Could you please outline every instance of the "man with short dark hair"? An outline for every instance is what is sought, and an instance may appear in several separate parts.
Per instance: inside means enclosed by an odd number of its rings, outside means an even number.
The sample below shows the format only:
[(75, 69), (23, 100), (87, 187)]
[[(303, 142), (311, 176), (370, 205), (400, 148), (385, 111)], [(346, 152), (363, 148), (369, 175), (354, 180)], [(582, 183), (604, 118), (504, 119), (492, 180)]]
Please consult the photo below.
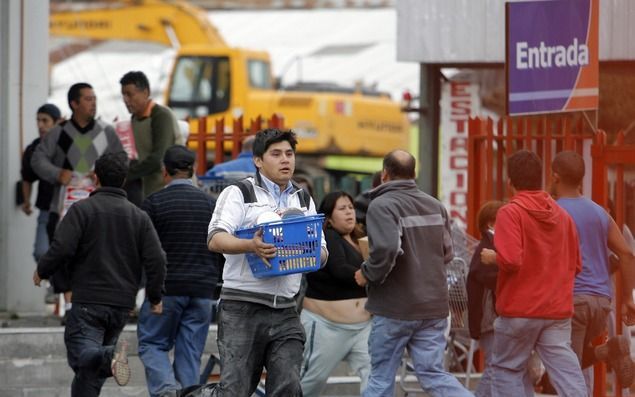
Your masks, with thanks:
[(496, 311), (499, 316), (494, 323), (494, 340), (491, 367), (487, 368), (485, 375), (491, 379), (492, 386), (491, 395), (495, 397), (533, 395), (523, 380), (532, 350), (536, 350), (543, 362), (552, 382), (560, 396), (578, 397), (586, 395), (587, 391), (579, 363), (571, 347), (571, 318), (573, 314), (573, 285), (575, 276), (582, 268), (576, 229), (573, 220), (542, 188), (542, 164), (540, 159), (533, 151), (521, 150), (508, 157), (507, 170), (512, 197), (511, 201), (499, 209), (496, 219), (494, 242), (497, 251), (483, 249), (481, 253), (482, 262), (487, 265), (497, 265), (499, 269), (496, 292)]
[[(62, 214), (64, 204), (62, 190), (72, 182), (73, 178), (78, 179), (92, 174), (95, 162), (102, 154), (118, 152), (123, 150), (121, 143), (112, 126), (95, 119), (97, 108), (97, 99), (91, 85), (86, 83), (76, 83), (69, 88), (68, 95), (68, 103), (72, 111), (71, 119), (63, 122), (52, 129), (44, 136), (34, 152), (31, 162), (31, 166), (40, 179), (54, 184), (51, 200), (48, 229), (54, 231)], [(65, 267), (61, 267), (59, 272), (50, 280), (56, 293), (64, 293), (68, 311), (70, 308), (71, 294), (69, 282)]]
[(180, 135), (180, 130), (175, 116), (170, 109), (154, 102), (151, 98), (149, 81), (144, 73), (140, 71), (130, 71), (120, 79), (121, 91), (126, 107), (131, 115), (131, 121), (138, 159), (131, 162), (126, 188), (130, 201), (139, 206), (145, 197), (163, 188), (163, 180), (161, 168), (161, 162), (166, 149), (175, 143), (175, 137)]
[(607, 361), (616, 373), (622, 387), (630, 387), (635, 376), (633, 363), (630, 357), (630, 335), (623, 335), (610, 338), (607, 344), (594, 347), (591, 342), (606, 330), (613, 296), (609, 260), (609, 249), (618, 256), (619, 267), (622, 272), (622, 293), (626, 317), (633, 317), (635, 306), (633, 302), (633, 288), (635, 284), (635, 256), (612, 217), (601, 207), (581, 194), (581, 186), (585, 171), (584, 159), (578, 153), (571, 151), (564, 151), (557, 154), (552, 161), (552, 191), (556, 196), (558, 204), (567, 211), (574, 220), (580, 241), (580, 250), (582, 254), (582, 270), (576, 277), (573, 290), (574, 308), (571, 336), (572, 347), (583, 369), (589, 367), (599, 360)]
[(33, 255), (36, 261), (48, 250), (49, 240), (52, 240), (52, 236), (47, 233), (47, 228), (49, 217), (49, 209), (52, 198), (53, 189), (53, 185), (47, 181), (43, 180), (36, 174), (31, 165), (31, 160), (33, 155), (43, 136), (59, 122), (61, 121), (61, 113), (58, 107), (53, 104), (47, 103), (38, 108), (36, 115), (39, 136), (26, 148), (23, 154), (21, 171), (22, 179), (22, 185), (21, 183), (23, 198), (22, 211), (29, 216), (32, 212), (31, 199), (32, 186), (34, 182), (39, 181), (35, 207), (39, 209)]
[(147, 214), (128, 202), (122, 187), (128, 171), (127, 155), (123, 151), (103, 155), (94, 163), (98, 189), (92, 192), (89, 197), (72, 205), (61, 222), (49, 250), (40, 260), (33, 276), (34, 284), (39, 286), (42, 279), (47, 279), (62, 266), (69, 266), (74, 304), (69, 312), (64, 337), (67, 350), (68, 363), (75, 373), (71, 388), (71, 397), (97, 397), (106, 379), (112, 375), (119, 385), (126, 385), (130, 377), (130, 372), (125, 355), (125, 342), (120, 355), (115, 355), (115, 346), (130, 311), (134, 306), (137, 289), (143, 271), (148, 279), (146, 291), (154, 313), (160, 314), (162, 310), (161, 302), (163, 282), (165, 274), (165, 256), (155, 230)]
[[(166, 150), (163, 160), (163, 176), (166, 184), (164, 188), (150, 195), (142, 204), (142, 209), (148, 213), (157, 232), (167, 256), (167, 271), (163, 301), (164, 312), (162, 316), (152, 316), (150, 302), (146, 301), (140, 309), (137, 331), (139, 343), (139, 356), (144, 364), (148, 389), (151, 397), (177, 396), (179, 390), (199, 383), (201, 357), (206, 342), (211, 316), (213, 300), (218, 299), (217, 287), (221, 280), (223, 256), (209, 251), (206, 243), (208, 223), (214, 210), (215, 200), (194, 185), (192, 179), (196, 155), (184, 146), (174, 145)], [(173, 348), (174, 354), (173, 365), (168, 354)]]
[(446, 345), (445, 331), (448, 323), (449, 305), (446, 266), (453, 258), (453, 251), (449, 217), (446, 210), (438, 200), (418, 189), (415, 180), (415, 158), (405, 150), (394, 150), (384, 157), (380, 185), (371, 192), (371, 200), (366, 217), (366, 222), (370, 248), (369, 257), (355, 274), (355, 279), (360, 286), (367, 286), (368, 298), (366, 309), (373, 314), (372, 327), (368, 341), (371, 358), (371, 374), (363, 396), (374, 397), (388, 397), (394, 394), (395, 375), (406, 347), (412, 359), (419, 382), (425, 392), (434, 397), (450, 396), (459, 397), (472, 396), (443, 366), (444, 352)]
[[(210, 250), (225, 254), (226, 261), (223, 273), (223, 285), (219, 310), (218, 340), (221, 363), (221, 377), (220, 382), (222, 397), (246, 397), (251, 395), (257, 387), (263, 368), (267, 368), (266, 395), (270, 397), (292, 397), (301, 396), (300, 373), (305, 338), (304, 329), (300, 321), (294, 297), (299, 290), (302, 274), (294, 274), (265, 278), (255, 278), (248, 266), (245, 253), (253, 253), (265, 259), (276, 257), (276, 246), (262, 241), (262, 230), (255, 233), (252, 239), (241, 239), (233, 235), (237, 230), (253, 226), (261, 214), (273, 211), (281, 212), (289, 208), (297, 208), (307, 215), (316, 215), (313, 199), (292, 181), (295, 165), (296, 136), (291, 130), (265, 129), (257, 133), (254, 144), (254, 161), (257, 168), (256, 175), (245, 180), (249, 197), (244, 196), (243, 190), (236, 184), (225, 188), (219, 196), (208, 230), (208, 246)], [(323, 235), (321, 241), (321, 263), (325, 263), (328, 255)]]

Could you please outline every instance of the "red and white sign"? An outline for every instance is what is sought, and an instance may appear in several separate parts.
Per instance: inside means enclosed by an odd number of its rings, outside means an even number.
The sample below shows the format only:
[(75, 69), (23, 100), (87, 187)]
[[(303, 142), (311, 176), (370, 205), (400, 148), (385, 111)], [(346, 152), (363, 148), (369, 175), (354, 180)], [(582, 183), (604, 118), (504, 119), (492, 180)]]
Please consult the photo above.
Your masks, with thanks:
[(123, 121), (119, 121), (115, 123), (115, 131), (119, 138), (124, 149), (128, 155), (129, 160), (133, 160), (138, 158), (138, 152), (137, 152), (135, 140), (131, 123), (128, 119)]
[(478, 85), (468, 81), (456, 80), (443, 83), (441, 91), (439, 174), (439, 198), (445, 206), (451, 219), (464, 231), (467, 227), (467, 178), (468, 172), (467, 157), (468, 119), (477, 115), (481, 112), (481, 105), (478, 90)]
[(96, 189), (92, 179), (87, 176), (74, 173), (70, 183), (63, 189), (62, 188), (63, 194), (61, 218), (65, 216), (69, 208), (76, 202), (89, 197), (90, 193)]

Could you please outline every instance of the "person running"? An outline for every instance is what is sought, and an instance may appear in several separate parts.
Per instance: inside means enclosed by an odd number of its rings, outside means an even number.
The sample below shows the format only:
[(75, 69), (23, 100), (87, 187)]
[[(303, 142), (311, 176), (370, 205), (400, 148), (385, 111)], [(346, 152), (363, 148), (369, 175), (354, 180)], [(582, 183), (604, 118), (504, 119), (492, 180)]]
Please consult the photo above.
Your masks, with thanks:
[(368, 298), (366, 309), (373, 314), (371, 331), (369, 337), (369, 350), (371, 357), (371, 372), (367, 387), (363, 393), (363, 397), (387, 397), (394, 395), (395, 377), (405, 349), (409, 351), (419, 383), (425, 392), (434, 397), (453, 396), (460, 397), (473, 395), (443, 368), (444, 352), (447, 344), (445, 333), (448, 324), (449, 306), (446, 265), (454, 259), (449, 217), (446, 210), (438, 200), (418, 189), (415, 180), (415, 158), (404, 150), (394, 150), (384, 157), (381, 178), (382, 184), (371, 192), (371, 200), (366, 217), (366, 222), (370, 248), (369, 257), (355, 274), (356, 282), (363, 287), (368, 285)]
[[(615, 372), (621, 386), (627, 388), (632, 384), (635, 376), (634, 365), (630, 355), (630, 335), (622, 335), (611, 337), (607, 343), (595, 347), (591, 344), (595, 338), (602, 335), (607, 327), (613, 295), (609, 261), (609, 250), (617, 256), (619, 268), (622, 273), (622, 298), (625, 308), (625, 315), (632, 318), (635, 313), (635, 305), (633, 301), (633, 289), (635, 285), (635, 256), (612, 217), (601, 207), (581, 194), (582, 183), (585, 173), (585, 165), (582, 156), (572, 151), (564, 151), (557, 154), (552, 161), (552, 190), (560, 206), (565, 209), (574, 220), (580, 241), (580, 249), (582, 256), (582, 271), (576, 276), (573, 293), (574, 297), (574, 313), (572, 321), (571, 336), (572, 347), (583, 369), (588, 367), (600, 360), (607, 362)], [(591, 384), (587, 381), (587, 388), (591, 394)]]
[(537, 351), (559, 395), (567, 397), (578, 397), (586, 395), (586, 387), (580, 366), (570, 344), (571, 328), (571, 318), (573, 314), (573, 285), (575, 277), (582, 267), (578, 238), (573, 220), (542, 188), (542, 162), (534, 152), (520, 150), (507, 159), (507, 173), (512, 196), (511, 201), (499, 209), (496, 218), (496, 232), (493, 239), (496, 250), (486, 249), (481, 250), (481, 260), (485, 265), (498, 265), (498, 276), (496, 292), (496, 311), (498, 316), (494, 322), (494, 340), (491, 364), (485, 371), (492, 381), (491, 396), (498, 397), (533, 395), (533, 389), (524, 380), (527, 373), (527, 366), (532, 350)]
[(119, 385), (126, 385), (130, 378), (130, 369), (127, 362), (125, 340), (118, 354), (114, 351), (130, 310), (134, 306), (137, 289), (143, 271), (147, 278), (147, 295), (154, 314), (162, 314), (162, 295), (166, 259), (156, 232), (147, 214), (126, 200), (126, 192), (122, 189), (128, 170), (128, 161), (126, 152), (104, 154), (95, 163), (97, 189), (87, 198), (77, 202), (70, 207), (67, 215), (62, 219), (50, 248), (40, 260), (33, 276), (34, 285), (39, 286), (42, 279), (48, 279), (61, 267), (69, 265), (70, 285), (74, 293), (74, 305), (70, 309), (64, 334), (68, 363), (74, 372), (71, 390), (71, 397), (97, 397), (107, 377), (114, 376)]
[[(257, 171), (255, 177), (246, 178), (241, 184), (228, 186), (220, 193), (208, 230), (208, 246), (210, 250), (225, 254), (226, 261), (223, 273), (223, 284), (219, 308), (218, 341), (221, 364), (220, 394), (227, 397), (248, 397), (254, 392), (260, 379), (263, 367), (267, 369), (266, 394), (270, 397), (290, 397), (301, 396), (300, 373), (305, 335), (296, 307), (294, 297), (299, 291), (302, 275), (295, 274), (266, 278), (255, 278), (251, 272), (244, 253), (253, 253), (264, 259), (276, 257), (276, 246), (262, 241), (262, 230), (255, 233), (252, 239), (240, 239), (233, 235), (236, 230), (253, 226), (260, 215), (267, 212), (278, 211), (278, 215), (288, 208), (296, 208), (306, 215), (316, 215), (314, 200), (307, 193), (291, 181), (295, 170), (296, 135), (290, 130), (267, 129), (257, 132), (254, 144), (254, 161)], [(328, 256), (325, 240), (322, 236), (320, 262), (325, 263)]]

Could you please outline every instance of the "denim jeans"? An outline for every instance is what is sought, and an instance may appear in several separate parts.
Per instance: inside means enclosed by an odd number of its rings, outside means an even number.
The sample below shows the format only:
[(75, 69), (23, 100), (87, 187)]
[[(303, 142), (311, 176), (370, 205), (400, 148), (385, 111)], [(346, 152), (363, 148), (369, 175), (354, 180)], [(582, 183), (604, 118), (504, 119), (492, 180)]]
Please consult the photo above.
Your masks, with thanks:
[(302, 396), (300, 384), (300, 369), (305, 339), (305, 333), (295, 308), (275, 309), (261, 304), (223, 299), (219, 306), (218, 343), (221, 363), (220, 396), (231, 397), (250, 397), (255, 390), (261, 377), (263, 366), (267, 371), (265, 390), (267, 397), (295, 397)]
[(34, 243), (34, 247), (33, 256), (36, 262), (45, 254), (49, 247), (49, 238), (47, 230), (47, 227), (49, 219), (49, 211), (40, 210), (37, 219), (36, 234)]
[(68, 313), (64, 337), (69, 365), (75, 373), (71, 387), (71, 397), (87, 397), (98, 396), (106, 378), (112, 376), (111, 363), (118, 338), (125, 324), (129, 310), (124, 308), (104, 305), (75, 303)]
[(461, 385), (458, 380), (444, 369), (444, 351), (446, 347), (446, 339), (444, 333), (447, 326), (447, 318), (422, 320), (398, 320), (375, 315), (372, 320), (372, 327), (369, 338), (369, 349), (371, 357), (371, 372), (367, 388), (363, 393), (363, 397), (390, 397), (394, 396), (395, 376), (406, 347), (413, 362), (417, 378), (424, 391), (432, 397), (455, 397), (472, 396), (472, 394)]
[(318, 397), (331, 373), (342, 360), (347, 361), (352, 370), (361, 378), (360, 391), (365, 390), (370, 372), (370, 358), (368, 352), (368, 338), (371, 326), (370, 321), (353, 324), (342, 324), (332, 322), (304, 308), (301, 314), (301, 320), (307, 336), (307, 341), (304, 351), (301, 384), (304, 397)]
[[(150, 397), (157, 397), (169, 390), (177, 390), (199, 383), (201, 358), (205, 345), (210, 323), (212, 304), (211, 299), (182, 296), (163, 296), (163, 312), (160, 316), (152, 314), (149, 300), (144, 302), (139, 313), (137, 332), (139, 344), (139, 356), (145, 368), (146, 379)], [(169, 353), (174, 347), (174, 363), (170, 361)]]
[[(480, 351), (484, 353), (485, 369), (483, 374), (474, 393), (476, 397), (489, 397), (493, 391), (491, 390), (492, 384), (492, 373), (491, 366), (493, 353), (492, 352), (494, 341), (494, 331), (489, 331), (491, 332), (482, 333), (479, 340)], [(529, 369), (528, 367), (523, 380), (526, 392), (533, 397), (533, 389), (534, 391), (533, 380), (529, 373)]]
[(559, 396), (570, 397), (579, 397), (588, 394), (578, 360), (571, 347), (571, 319), (564, 319), (554, 320), (550, 319), (498, 317), (494, 322), (495, 334), (491, 369), (492, 381), (492, 397), (521, 396), (533, 395), (533, 391), (528, 391), (523, 381), (531, 352), (534, 348), (539, 355)]

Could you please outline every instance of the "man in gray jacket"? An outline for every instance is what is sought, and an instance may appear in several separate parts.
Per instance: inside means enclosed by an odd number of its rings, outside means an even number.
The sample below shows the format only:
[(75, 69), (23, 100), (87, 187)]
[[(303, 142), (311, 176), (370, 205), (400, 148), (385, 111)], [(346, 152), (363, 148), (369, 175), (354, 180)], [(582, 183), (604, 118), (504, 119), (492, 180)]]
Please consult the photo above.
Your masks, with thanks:
[(362, 286), (368, 285), (368, 298), (366, 309), (374, 315), (369, 341), (372, 368), (368, 385), (362, 396), (376, 397), (393, 396), (395, 375), (405, 348), (409, 349), (420, 385), (430, 396), (472, 396), (453, 376), (444, 370), (443, 357), (446, 341), (444, 334), (449, 311), (446, 266), (453, 258), (453, 253), (449, 219), (446, 210), (439, 201), (418, 189), (415, 180), (415, 158), (404, 150), (395, 150), (385, 156), (381, 178), (382, 184), (371, 192), (372, 199), (366, 217), (370, 249), (369, 257), (355, 275), (357, 283)]
[[(32, 157), (31, 166), (40, 179), (53, 184), (53, 190), (47, 230), (54, 231), (63, 213), (64, 201), (64, 192), (67, 186), (72, 183), (74, 178), (79, 179), (83, 176), (92, 175), (95, 162), (103, 154), (123, 151), (123, 147), (113, 127), (95, 118), (97, 109), (97, 98), (91, 85), (86, 83), (76, 83), (71, 86), (68, 92), (68, 103), (72, 111), (71, 119), (61, 123), (49, 131), (42, 139)], [(63, 266), (50, 280), (55, 293), (64, 293), (66, 304), (66, 311), (70, 310), (71, 295), (69, 276)]]

